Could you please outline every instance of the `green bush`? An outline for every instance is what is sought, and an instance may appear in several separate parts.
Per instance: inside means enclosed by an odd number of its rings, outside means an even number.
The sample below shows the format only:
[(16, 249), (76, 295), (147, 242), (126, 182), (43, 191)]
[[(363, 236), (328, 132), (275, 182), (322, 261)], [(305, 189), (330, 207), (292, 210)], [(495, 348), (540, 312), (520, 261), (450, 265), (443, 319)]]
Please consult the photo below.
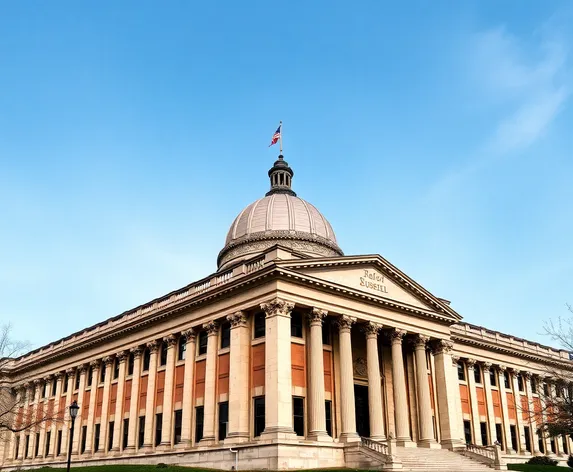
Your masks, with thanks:
[(570, 455), (567, 461), (567, 465), (572, 468), (573, 468), (573, 455)]
[(159, 463), (155, 466), (158, 468), (168, 468), (168, 465), (164, 463)]
[(538, 456), (530, 459), (527, 463), (528, 464), (534, 465), (549, 466), (555, 466), (559, 463), (558, 462), (557, 460), (550, 459), (549, 457), (545, 456)]

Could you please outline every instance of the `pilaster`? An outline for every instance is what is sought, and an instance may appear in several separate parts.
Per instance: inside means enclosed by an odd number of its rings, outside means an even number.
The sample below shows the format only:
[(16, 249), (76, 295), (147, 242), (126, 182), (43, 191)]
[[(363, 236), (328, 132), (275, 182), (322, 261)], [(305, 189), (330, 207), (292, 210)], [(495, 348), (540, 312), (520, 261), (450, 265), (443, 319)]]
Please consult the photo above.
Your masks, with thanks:
[(203, 437), (200, 442), (202, 444), (208, 444), (215, 441), (216, 393), (217, 359), (218, 361), (218, 339), (219, 325), (215, 320), (202, 325), (207, 332), (208, 337), (205, 376), (204, 413)]
[(517, 433), (518, 447), (521, 454), (525, 453), (525, 445), (523, 440), (525, 435), (524, 433), (522, 409), (521, 398), (521, 394), (519, 390), (517, 376), (520, 372), (515, 369), (510, 369), (511, 380), (511, 384), (513, 388), (513, 392), (514, 400), (516, 411)]
[(162, 436), (160, 446), (162, 450), (168, 450), (172, 448), (173, 437), (173, 424), (172, 420), (173, 416), (173, 399), (175, 375), (175, 365), (176, 359), (175, 355), (178, 338), (172, 334), (163, 339), (167, 346), (167, 357), (165, 378), (164, 397), (162, 415)]
[(139, 395), (141, 376), (141, 360), (143, 352), (142, 347), (138, 346), (130, 349), (130, 352), (133, 356), (134, 364), (131, 388), (130, 401), (127, 448), (124, 451), (124, 453), (131, 454), (135, 453), (136, 449), (136, 435), (139, 419)]
[(119, 364), (118, 380), (117, 385), (115, 410), (114, 415), (114, 430), (113, 434), (112, 447), (111, 451), (118, 455), (120, 451), (121, 434), (123, 423), (123, 416), (124, 396), (126, 369), (126, 362), (129, 355), (129, 351), (122, 351), (116, 354), (116, 359)]
[(100, 421), (100, 432), (97, 456), (103, 455), (107, 454), (109, 418), (109, 401), (111, 385), (114, 358), (111, 356), (107, 356), (102, 359), (104, 371), (104, 384), (102, 400), (102, 407)]
[(100, 376), (101, 360), (93, 360), (90, 362), (91, 372), (91, 378), (90, 395), (86, 434), (86, 448), (84, 452), (85, 456), (91, 455), (93, 450), (93, 437), (95, 426), (95, 414), (98, 383)]
[(492, 364), (486, 361), (483, 365), (483, 374), (484, 378), (483, 380), (485, 392), (486, 405), (489, 437), (490, 439), (490, 444), (494, 444), (496, 442), (495, 415), (494, 411), (491, 378), (490, 379)]
[(69, 407), (72, 402), (73, 391), (74, 381), (74, 374), (76, 369), (72, 368), (68, 368), (66, 371), (67, 379), (67, 387), (66, 398), (63, 416), (62, 438), (61, 445), (61, 449), (59, 457), (66, 457), (68, 453), (68, 449), (69, 421), (70, 420), (69, 413)]
[(176, 447), (185, 448), (191, 447), (191, 424), (193, 404), (192, 391), (193, 393), (193, 379), (195, 362), (196, 342), (196, 333), (191, 327), (180, 334), (187, 339), (184, 373), (183, 398), (182, 403), (182, 421), (181, 444)]
[(504, 430), (505, 441), (505, 445), (506, 453), (510, 454), (514, 454), (518, 451), (513, 450), (512, 446), (510, 425), (509, 416), (509, 412), (507, 400), (507, 390), (505, 386), (505, 379), (504, 375), (506, 371), (506, 367), (503, 365), (498, 365), (498, 376), (499, 374), (498, 382), (500, 393), (500, 398), (502, 410), (502, 415)]
[(477, 397), (477, 391), (474, 372), (476, 361), (475, 359), (467, 359), (466, 364), (468, 373), (468, 377), (467, 381), (468, 385), (470, 399), (472, 423), (473, 439), (474, 444), (478, 445), (482, 445), (479, 413)]
[(82, 417), (81, 413), (83, 408), (86, 406), (82, 404), (83, 402), (84, 394), (86, 383), (86, 376), (88, 365), (86, 364), (82, 364), (77, 368), (76, 375), (80, 375), (80, 379), (78, 391), (78, 397), (77, 402), (80, 407), (79, 414), (75, 421), (74, 430), (74, 434), (72, 448), (72, 455), (78, 455), (80, 447), (80, 441), (82, 426)]
[[(56, 389), (54, 401), (54, 419), (51, 424), (51, 442), (50, 446), (49, 457), (54, 458), (56, 457), (57, 438), (58, 423), (63, 419), (63, 413), (59, 409), (61, 395), (64, 376), (62, 372), (57, 372), (54, 377), (54, 381), (56, 382)], [(21, 444), (20, 448), (23, 446)]]
[(159, 347), (159, 343), (155, 340), (147, 343), (147, 347), (150, 352), (150, 357), (147, 384), (147, 389), (145, 411), (145, 424), (143, 449), (147, 452), (152, 452), (154, 447), (154, 427), (156, 410), (155, 407), (156, 387), (157, 365), (157, 355)]

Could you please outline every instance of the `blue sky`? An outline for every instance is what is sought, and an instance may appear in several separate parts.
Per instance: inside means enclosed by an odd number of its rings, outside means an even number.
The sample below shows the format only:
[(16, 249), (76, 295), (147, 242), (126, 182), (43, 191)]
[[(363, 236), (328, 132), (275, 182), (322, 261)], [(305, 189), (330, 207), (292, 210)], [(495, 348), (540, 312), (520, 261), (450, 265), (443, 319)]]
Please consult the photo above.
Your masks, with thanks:
[(573, 301), (573, 211), (572, 7), (569, 1), (279, 2), (98, 1), (0, 2), (0, 323), (12, 322), (14, 336), (38, 347), (212, 273), (228, 228), (238, 211), (268, 190), (267, 172), (279, 150), (266, 147), (280, 119), (284, 122), (284, 154), (295, 171), (294, 186), (299, 195), (316, 205), (332, 223), (342, 249), (348, 254), (379, 253), (438, 296), (449, 299), (466, 321), (545, 343), (551, 341), (541, 334), (543, 320), (567, 315), (565, 304)]

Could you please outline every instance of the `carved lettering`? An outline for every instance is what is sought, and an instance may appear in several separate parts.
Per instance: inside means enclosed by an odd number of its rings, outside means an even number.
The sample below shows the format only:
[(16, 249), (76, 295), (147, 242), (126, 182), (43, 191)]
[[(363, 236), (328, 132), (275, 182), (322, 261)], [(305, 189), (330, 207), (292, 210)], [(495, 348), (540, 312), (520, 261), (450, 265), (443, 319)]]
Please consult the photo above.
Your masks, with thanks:
[(386, 285), (384, 284), (385, 280), (385, 276), (375, 271), (364, 269), (363, 272), (363, 276), (360, 277), (360, 286), (383, 293), (388, 293)]

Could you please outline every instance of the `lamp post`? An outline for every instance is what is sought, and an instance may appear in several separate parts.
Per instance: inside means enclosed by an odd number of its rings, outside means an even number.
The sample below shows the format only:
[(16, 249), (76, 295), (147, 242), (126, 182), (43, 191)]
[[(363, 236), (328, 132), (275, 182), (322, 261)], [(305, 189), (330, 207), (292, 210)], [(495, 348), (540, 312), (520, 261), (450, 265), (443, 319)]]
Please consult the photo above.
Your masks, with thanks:
[(72, 449), (74, 430), (74, 422), (79, 410), (79, 407), (75, 399), (69, 407), (69, 409), (71, 420), (71, 429), (69, 439), (68, 453), (67, 466), (67, 472), (69, 472), (70, 468)]

